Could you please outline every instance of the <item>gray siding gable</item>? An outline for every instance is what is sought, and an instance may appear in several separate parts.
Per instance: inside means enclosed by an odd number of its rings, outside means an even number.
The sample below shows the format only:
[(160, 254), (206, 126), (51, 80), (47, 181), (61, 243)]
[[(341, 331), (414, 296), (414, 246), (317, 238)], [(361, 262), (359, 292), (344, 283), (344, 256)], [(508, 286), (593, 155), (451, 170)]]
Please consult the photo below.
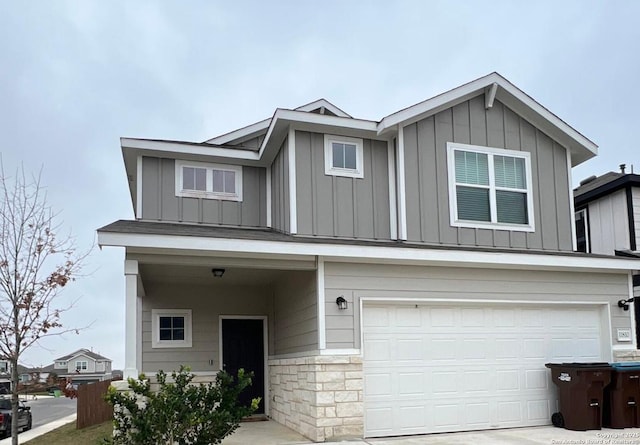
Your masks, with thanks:
[[(566, 149), (496, 99), (491, 109), (485, 109), (484, 96), (481, 95), (421, 120), (404, 128), (405, 179), (408, 241), (452, 245), (566, 251), (573, 250), (568, 169)], [(450, 221), (446, 142), (452, 142), (530, 152), (531, 160), (535, 231), (529, 233), (504, 230), (451, 227)]]

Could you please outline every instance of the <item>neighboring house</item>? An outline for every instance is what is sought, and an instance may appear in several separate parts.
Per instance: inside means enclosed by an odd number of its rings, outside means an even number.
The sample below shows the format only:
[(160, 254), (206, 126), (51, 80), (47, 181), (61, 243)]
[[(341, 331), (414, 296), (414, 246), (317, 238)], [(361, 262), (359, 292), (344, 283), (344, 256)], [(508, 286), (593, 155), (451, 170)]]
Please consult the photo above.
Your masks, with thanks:
[(99, 245), (124, 247), (126, 330), (124, 378), (188, 366), (203, 379), (211, 379), (220, 368), (234, 373), (239, 367), (255, 372), (250, 395), (263, 397), (259, 411), (318, 442), (342, 437), (385, 436), (545, 425), (557, 409), (556, 392), (544, 363), (619, 360), (635, 348), (631, 313), (618, 307), (618, 300), (630, 298), (630, 274), (640, 267), (636, 259), (576, 253), (571, 168), (597, 155), (596, 145), (501, 76), (494, 73), (375, 121), (354, 118), (324, 99), (293, 109), (277, 109), (270, 118), (200, 143), (124, 138), (120, 141), (136, 220), (115, 222), (98, 230)]
[(80, 384), (106, 380), (111, 378), (111, 371), (112, 361), (109, 359), (88, 349), (80, 349), (72, 353), (56, 359), (53, 365), (53, 371), (61, 378), (71, 379), (73, 383)]
[(28, 385), (38, 383), (46, 383), (50, 375), (50, 374), (54, 372), (54, 365), (52, 364), (45, 367), (33, 367), (31, 368), (20, 365), (18, 366), (19, 376), (19, 382), (24, 385)]
[[(629, 173), (625, 173), (626, 165), (622, 164), (620, 172), (609, 172), (598, 177), (592, 176), (580, 182), (580, 186), (574, 190), (576, 227), (578, 238), (577, 249), (582, 252), (629, 257), (640, 257), (640, 175)], [(635, 320), (634, 326), (636, 342), (640, 345), (640, 298), (633, 304)], [(640, 274), (633, 275), (634, 297), (640, 297)]]
[(11, 392), (11, 368), (9, 360), (0, 359), (0, 394), (5, 394)]

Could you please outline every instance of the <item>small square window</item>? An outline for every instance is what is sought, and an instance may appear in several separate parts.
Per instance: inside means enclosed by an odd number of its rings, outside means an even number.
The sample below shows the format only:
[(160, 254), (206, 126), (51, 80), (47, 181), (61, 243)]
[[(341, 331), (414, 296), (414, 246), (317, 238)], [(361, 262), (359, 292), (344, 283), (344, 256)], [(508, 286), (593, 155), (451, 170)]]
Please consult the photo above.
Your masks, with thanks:
[(206, 168), (201, 168), (189, 167), (185, 166), (183, 169), (183, 190), (206, 191)]
[(363, 178), (363, 140), (354, 138), (325, 135), (325, 174), (335, 176), (341, 176), (355, 178)]
[(192, 347), (191, 328), (191, 310), (154, 309), (152, 312), (152, 348), (185, 347)]

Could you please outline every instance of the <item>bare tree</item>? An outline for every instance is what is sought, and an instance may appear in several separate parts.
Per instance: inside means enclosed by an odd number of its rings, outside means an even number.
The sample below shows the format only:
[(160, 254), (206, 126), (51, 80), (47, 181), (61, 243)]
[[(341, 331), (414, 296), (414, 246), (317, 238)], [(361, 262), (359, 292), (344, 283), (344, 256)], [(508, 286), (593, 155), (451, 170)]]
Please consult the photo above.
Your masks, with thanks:
[(11, 364), (11, 390), (12, 412), (11, 430), (13, 445), (18, 445), (18, 363), (22, 353), (44, 337), (77, 330), (63, 328), (60, 315), (71, 306), (57, 308), (57, 298), (63, 288), (77, 277), (86, 254), (78, 254), (73, 238), (69, 236), (58, 236), (57, 232), (60, 228), (57, 216), (48, 204), (46, 194), (40, 182), (40, 175), (27, 178), (23, 169), (17, 170), (13, 178), (5, 176), (4, 168), (0, 162), (0, 352)]

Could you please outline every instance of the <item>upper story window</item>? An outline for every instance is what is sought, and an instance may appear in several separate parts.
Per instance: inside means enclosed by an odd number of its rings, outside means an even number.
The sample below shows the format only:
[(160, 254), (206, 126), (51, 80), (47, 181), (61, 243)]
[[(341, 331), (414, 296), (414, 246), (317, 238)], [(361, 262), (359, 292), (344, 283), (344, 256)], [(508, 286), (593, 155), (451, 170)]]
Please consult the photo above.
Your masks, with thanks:
[(363, 178), (363, 139), (338, 136), (325, 135), (324, 139), (325, 167), (325, 174), (327, 175), (357, 178)]
[(86, 361), (76, 361), (76, 365), (75, 368), (77, 371), (86, 370), (87, 370), (88, 366), (88, 362)]
[(175, 196), (237, 201), (242, 201), (242, 167), (222, 164), (213, 164), (185, 161), (176, 161), (175, 181), (176, 185), (175, 192)]
[(165, 309), (154, 309), (152, 312), (152, 348), (158, 348), (181, 347), (192, 347), (192, 315), (191, 310)]
[(577, 251), (586, 253), (590, 252), (589, 239), (589, 230), (587, 212), (586, 208), (575, 212), (576, 234), (576, 239), (577, 243), (576, 248)]
[(447, 153), (449, 176), (450, 210), (451, 225), (461, 227), (499, 229), (534, 232), (533, 201), (530, 154), (526, 152), (475, 146), (453, 143), (447, 143)]
[(0, 373), (7, 373), (8, 371), (8, 362), (6, 361), (0, 361)]

